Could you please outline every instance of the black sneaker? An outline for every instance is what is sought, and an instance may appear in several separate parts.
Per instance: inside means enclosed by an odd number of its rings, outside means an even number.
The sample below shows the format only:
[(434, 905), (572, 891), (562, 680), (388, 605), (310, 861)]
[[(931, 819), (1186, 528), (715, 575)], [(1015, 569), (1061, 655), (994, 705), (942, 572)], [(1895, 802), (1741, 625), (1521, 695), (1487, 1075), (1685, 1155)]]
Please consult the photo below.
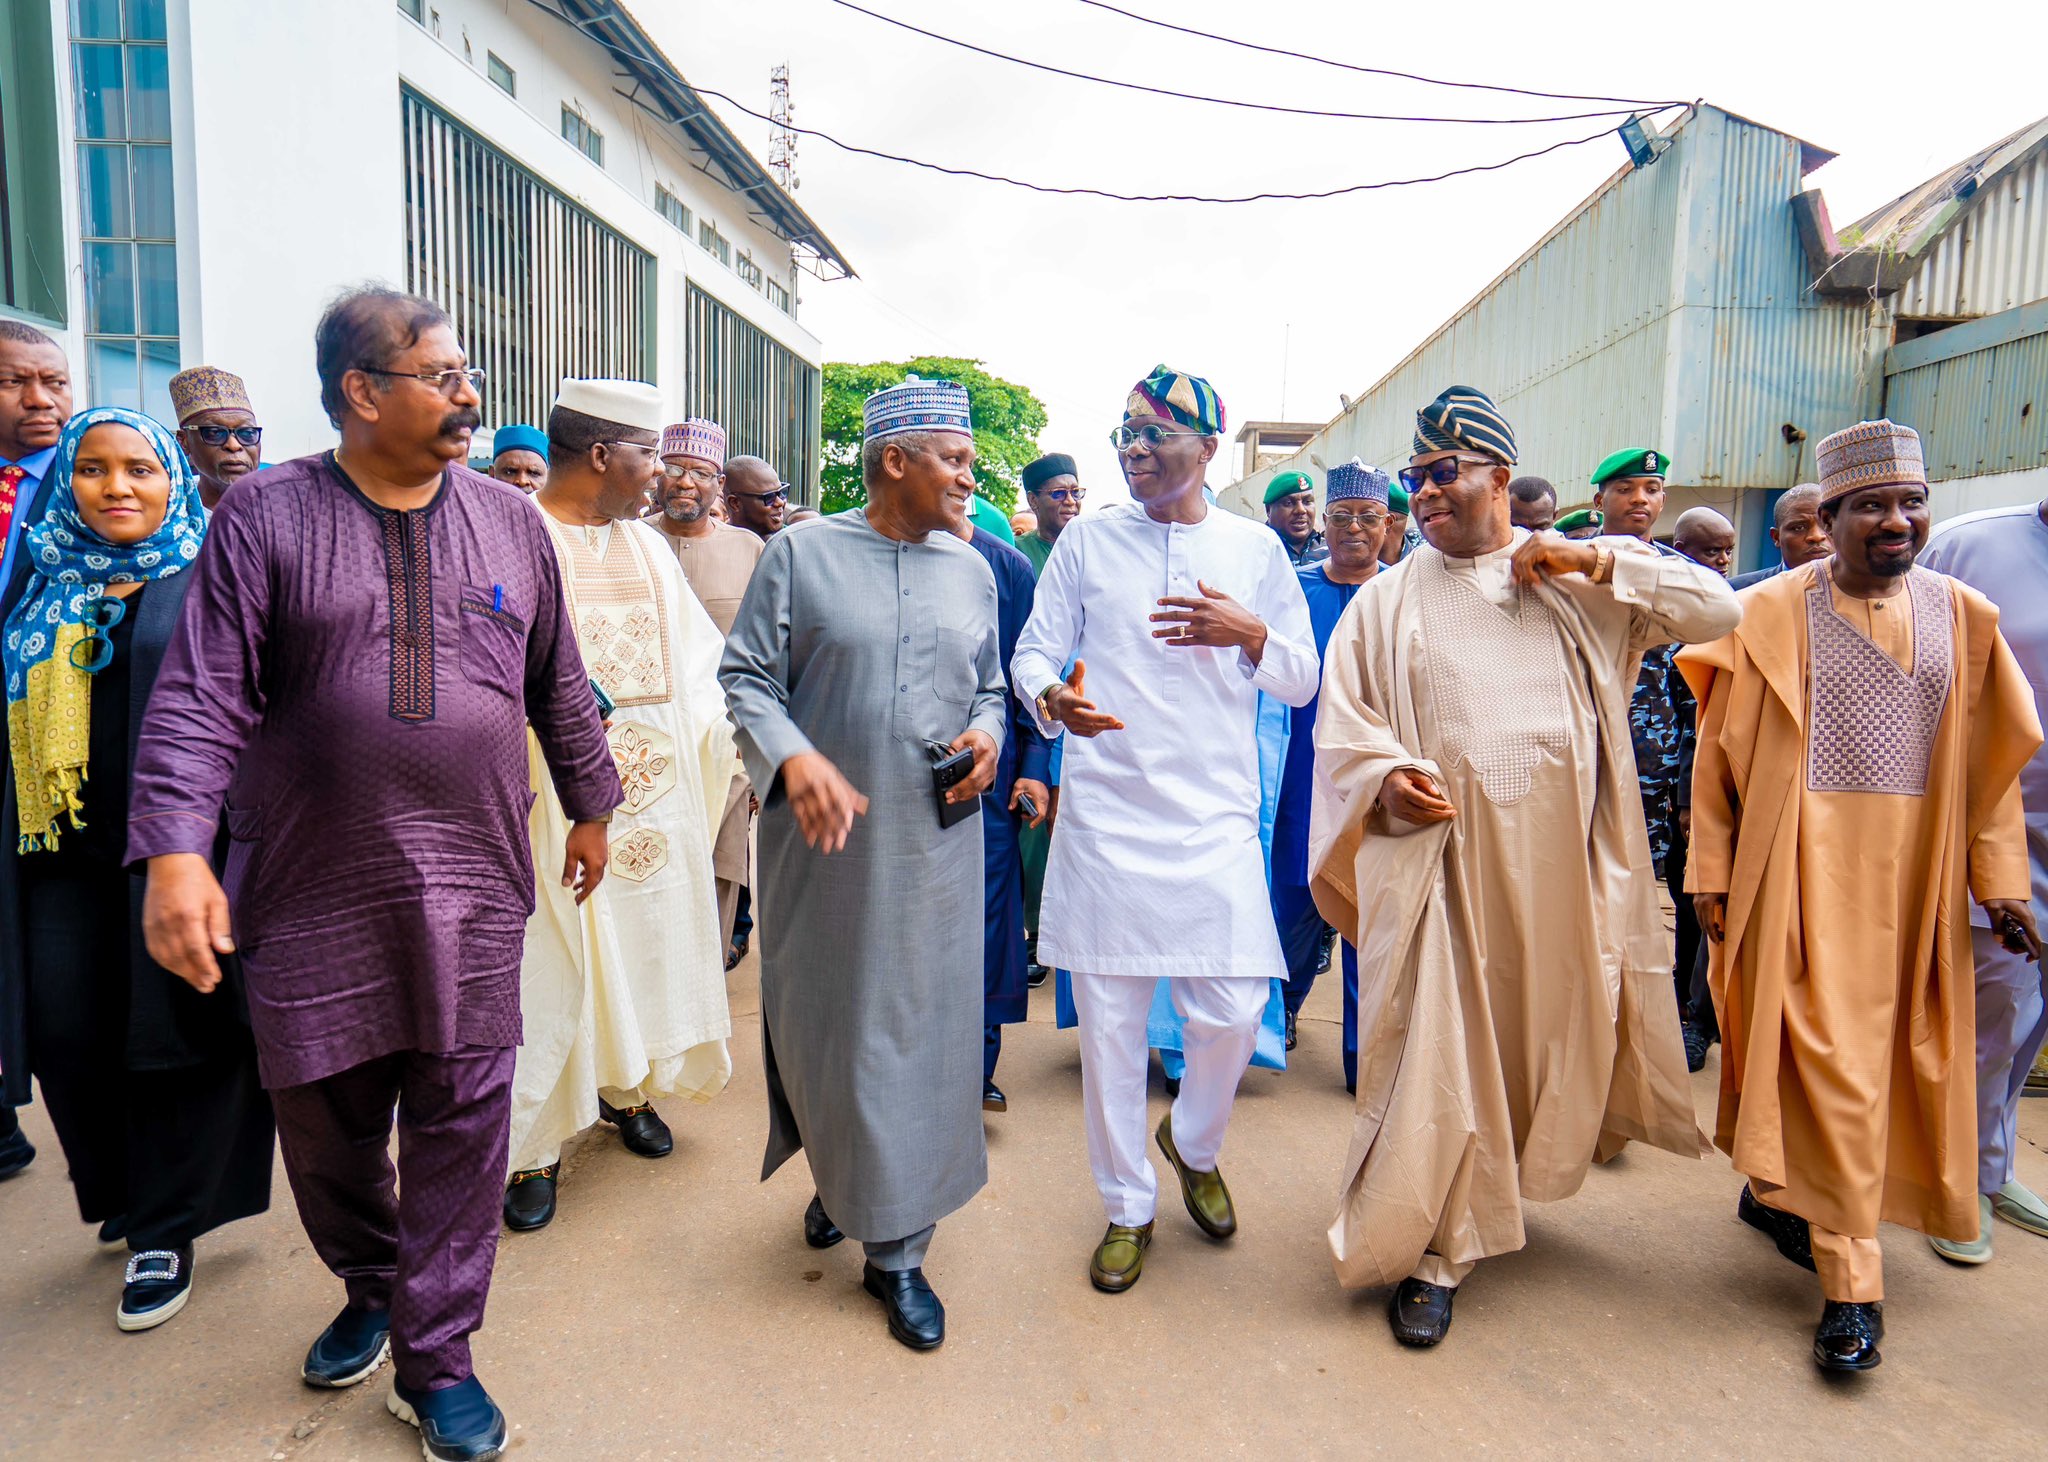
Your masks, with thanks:
[(396, 1381), (387, 1399), (387, 1410), (399, 1419), (417, 1428), (421, 1434), (423, 1455), (432, 1462), (477, 1462), (501, 1456), (509, 1433), (504, 1415), (473, 1375), (454, 1385), (429, 1391), (415, 1392)]
[(1697, 1072), (1703, 1069), (1711, 1043), (1705, 1031), (1690, 1021), (1682, 1024), (1682, 1037), (1688, 1072)]
[(302, 1378), (309, 1386), (337, 1389), (355, 1385), (374, 1372), (389, 1354), (390, 1311), (372, 1310), (345, 1307), (315, 1341), (302, 1364)]
[(1033, 963), (1028, 967), (1027, 982), (1029, 988), (1038, 988), (1044, 985), (1051, 973), (1050, 969), (1042, 964)]
[(27, 1137), (17, 1126), (4, 1137), (0, 1137), (0, 1180), (11, 1178), (27, 1168), (33, 1162), (37, 1150)]
[(137, 1332), (153, 1328), (170, 1320), (185, 1306), (192, 1286), (193, 1250), (189, 1244), (172, 1250), (143, 1250), (132, 1255), (125, 1268), (123, 1292), (116, 1316), (118, 1328), (125, 1332)]

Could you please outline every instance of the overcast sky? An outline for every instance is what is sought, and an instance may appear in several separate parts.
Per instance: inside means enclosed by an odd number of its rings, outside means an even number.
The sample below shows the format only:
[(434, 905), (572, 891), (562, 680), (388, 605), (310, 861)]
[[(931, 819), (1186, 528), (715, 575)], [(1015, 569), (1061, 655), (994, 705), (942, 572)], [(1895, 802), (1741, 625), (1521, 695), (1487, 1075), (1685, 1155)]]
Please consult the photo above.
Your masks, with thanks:
[[(1051, 413), (1041, 446), (1075, 454), (1094, 505), (1123, 494), (1108, 438), (1130, 384), (1160, 361), (1210, 377), (1225, 401), (1230, 427), (1251, 419), (1326, 420), (1378, 379), (1626, 161), (1612, 136), (1490, 174), (1327, 201), (1215, 206), (1055, 198), (846, 154), (815, 138), (801, 141), (798, 199), (856, 266), (860, 279), (828, 284), (804, 277), (801, 317), (832, 359), (864, 361), (930, 353), (972, 356), (1036, 391)], [(2039, 0), (1994, 0), (1922, 11), (1769, 0), (1555, 7), (1467, 0), (1456, 6), (1383, 7), (1315, 0), (1118, 0), (1139, 14), (1363, 65), (1550, 91), (1710, 101), (1841, 154), (1813, 177), (1841, 225), (2042, 113)], [(770, 66), (791, 65), (797, 122), (865, 146), (1037, 181), (1152, 193), (1308, 191), (1496, 160), (1611, 125), (1598, 119), (1529, 127), (1423, 125), (1281, 116), (1132, 93), (1027, 70), (905, 33), (823, 0), (634, 0), (633, 9), (692, 80), (766, 111)], [(1372, 78), (1171, 34), (1068, 0), (861, 0), (870, 9), (1015, 55), (1144, 84), (1281, 105), (1414, 115), (1527, 116), (1604, 108)], [(722, 107), (723, 118), (766, 160), (766, 126)], [(1211, 483), (1236, 476), (1220, 461)]]

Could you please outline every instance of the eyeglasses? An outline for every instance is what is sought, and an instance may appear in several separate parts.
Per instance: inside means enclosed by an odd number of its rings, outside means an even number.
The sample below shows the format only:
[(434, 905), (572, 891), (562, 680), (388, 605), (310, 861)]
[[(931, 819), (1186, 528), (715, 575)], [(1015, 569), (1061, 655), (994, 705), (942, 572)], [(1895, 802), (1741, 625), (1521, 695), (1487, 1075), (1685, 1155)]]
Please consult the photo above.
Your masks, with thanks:
[(125, 618), (127, 607), (123, 599), (103, 597), (93, 602), (84, 619), (85, 637), (73, 644), (69, 652), (70, 664), (88, 674), (99, 673), (112, 663), (114, 648), (108, 633)]
[(728, 488), (726, 493), (727, 497), (738, 497), (752, 500), (765, 506), (788, 499), (790, 492), (789, 484), (781, 484), (777, 489), (764, 493), (751, 493)]
[(1380, 512), (1357, 512), (1335, 511), (1325, 513), (1325, 522), (1327, 527), (1347, 530), (1354, 527), (1376, 527), (1386, 522), (1387, 514)]
[(699, 486), (711, 486), (717, 482), (719, 474), (711, 469), (699, 467), (687, 467), (676, 464), (665, 463), (662, 470), (665, 478), (671, 482), (681, 482), (686, 481)]
[(1410, 466), (1400, 469), (1398, 477), (1403, 488), (1411, 494), (1421, 489), (1426, 482), (1441, 487), (1450, 485), (1461, 475), (1465, 467), (1473, 465), (1496, 466), (1500, 464), (1489, 458), (1458, 455), (1439, 459), (1421, 467)]
[(1164, 428), (1155, 424), (1147, 424), (1140, 427), (1121, 426), (1110, 432), (1110, 439), (1114, 448), (1121, 453), (1142, 442), (1148, 451), (1156, 451), (1165, 439), (1175, 436), (1198, 434), (1190, 430)]
[(1086, 490), (1079, 487), (1072, 489), (1035, 490), (1035, 495), (1043, 497), (1054, 503), (1064, 503), (1070, 500), (1078, 504), (1085, 500)]
[(398, 379), (412, 379), (434, 386), (443, 395), (452, 399), (464, 383), (468, 384), (472, 389), (480, 392), (486, 373), (482, 368), (453, 368), (437, 372), (404, 372), (368, 367), (355, 367), (366, 374)]
[(601, 440), (598, 444), (610, 447), (630, 447), (651, 454), (658, 452), (658, 445), (620, 439)]
[(251, 426), (229, 428), (216, 425), (201, 425), (188, 428), (204, 443), (213, 447), (223, 446), (231, 436), (241, 445), (253, 449), (259, 446), (263, 435), (263, 428)]

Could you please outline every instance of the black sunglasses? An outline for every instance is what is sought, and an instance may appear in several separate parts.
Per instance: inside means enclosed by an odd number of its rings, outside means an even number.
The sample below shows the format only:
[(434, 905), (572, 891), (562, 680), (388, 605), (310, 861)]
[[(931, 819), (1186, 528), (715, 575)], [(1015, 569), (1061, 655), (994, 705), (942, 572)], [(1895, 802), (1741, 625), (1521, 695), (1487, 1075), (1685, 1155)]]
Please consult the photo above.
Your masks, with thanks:
[(223, 446), (231, 436), (242, 445), (253, 449), (259, 446), (263, 435), (263, 429), (255, 426), (227, 427), (212, 425), (200, 425), (188, 428), (204, 443), (213, 447)]
[(767, 505), (779, 501), (787, 501), (790, 490), (787, 484), (765, 493), (753, 493), (735, 490), (728, 487), (725, 494), (729, 497), (741, 497)]
[(1457, 480), (1467, 466), (1495, 466), (1499, 464), (1488, 458), (1473, 456), (1458, 455), (1439, 459), (1421, 467), (1410, 466), (1400, 469), (1398, 477), (1403, 489), (1412, 494), (1421, 489), (1425, 482), (1441, 487), (1449, 485)]

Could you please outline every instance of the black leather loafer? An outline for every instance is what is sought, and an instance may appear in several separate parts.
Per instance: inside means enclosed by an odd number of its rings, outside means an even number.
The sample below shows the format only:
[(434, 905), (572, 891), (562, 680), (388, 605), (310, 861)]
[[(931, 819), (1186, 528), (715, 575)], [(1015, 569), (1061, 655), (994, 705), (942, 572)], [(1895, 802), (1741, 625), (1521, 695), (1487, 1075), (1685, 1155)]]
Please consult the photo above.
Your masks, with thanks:
[(937, 1348), (944, 1341), (944, 1308), (918, 1268), (899, 1271), (884, 1271), (867, 1262), (864, 1266), (863, 1288), (884, 1304), (890, 1334), (905, 1346), (919, 1351)]
[(650, 1106), (642, 1105), (626, 1109), (617, 1109), (600, 1099), (600, 1118), (618, 1129), (627, 1149), (637, 1155), (652, 1159), (666, 1157), (673, 1152), (673, 1136), (668, 1126)]
[(1882, 1363), (1878, 1345), (1884, 1334), (1882, 1303), (1839, 1302), (1830, 1300), (1824, 1302), (1824, 1310), (1816, 1331), (1813, 1349), (1816, 1362), (1823, 1370), (1835, 1372), (1859, 1372), (1874, 1369)]
[(1051, 969), (1041, 964), (1034, 963), (1029, 966), (1027, 974), (1027, 986), (1034, 989), (1042, 987), (1051, 974)]
[(97, 1232), (97, 1241), (101, 1246), (126, 1248), (128, 1221), (125, 1213), (108, 1218), (101, 1223)]
[(823, 1206), (821, 1197), (815, 1194), (804, 1214), (804, 1234), (807, 1245), (812, 1248), (822, 1250), (835, 1246), (844, 1239), (844, 1234), (832, 1221)]
[(507, 1228), (516, 1232), (530, 1232), (545, 1227), (556, 1216), (560, 1163), (555, 1163), (542, 1168), (514, 1173), (509, 1182), (503, 1203), (503, 1219)]
[(1007, 1111), (1007, 1100), (1005, 1095), (993, 1081), (985, 1079), (982, 1100), (983, 1111), (1001, 1113)]
[(473, 1375), (453, 1386), (418, 1393), (395, 1381), (386, 1403), (388, 1412), (420, 1431), (424, 1456), (432, 1462), (479, 1462), (502, 1455), (509, 1431), (503, 1414)]
[(351, 1386), (368, 1377), (384, 1361), (389, 1351), (390, 1316), (388, 1310), (372, 1311), (350, 1307), (344, 1308), (311, 1346), (302, 1366), (302, 1379), (310, 1386), (335, 1389)]
[(165, 1323), (183, 1308), (190, 1294), (193, 1278), (191, 1245), (185, 1245), (173, 1250), (148, 1250), (135, 1253), (128, 1261), (124, 1275), (124, 1286), (116, 1317), (118, 1328), (125, 1332), (140, 1332)]
[(1398, 1285), (1389, 1301), (1388, 1314), (1394, 1337), (1402, 1344), (1417, 1347), (1432, 1347), (1443, 1340), (1451, 1323), (1455, 1289), (1438, 1286), (1410, 1278)]
[(1770, 1236), (1782, 1256), (1809, 1271), (1817, 1272), (1811, 1249), (1810, 1228), (1807, 1220), (1763, 1205), (1746, 1183), (1738, 1201), (1738, 1217), (1745, 1223)]

